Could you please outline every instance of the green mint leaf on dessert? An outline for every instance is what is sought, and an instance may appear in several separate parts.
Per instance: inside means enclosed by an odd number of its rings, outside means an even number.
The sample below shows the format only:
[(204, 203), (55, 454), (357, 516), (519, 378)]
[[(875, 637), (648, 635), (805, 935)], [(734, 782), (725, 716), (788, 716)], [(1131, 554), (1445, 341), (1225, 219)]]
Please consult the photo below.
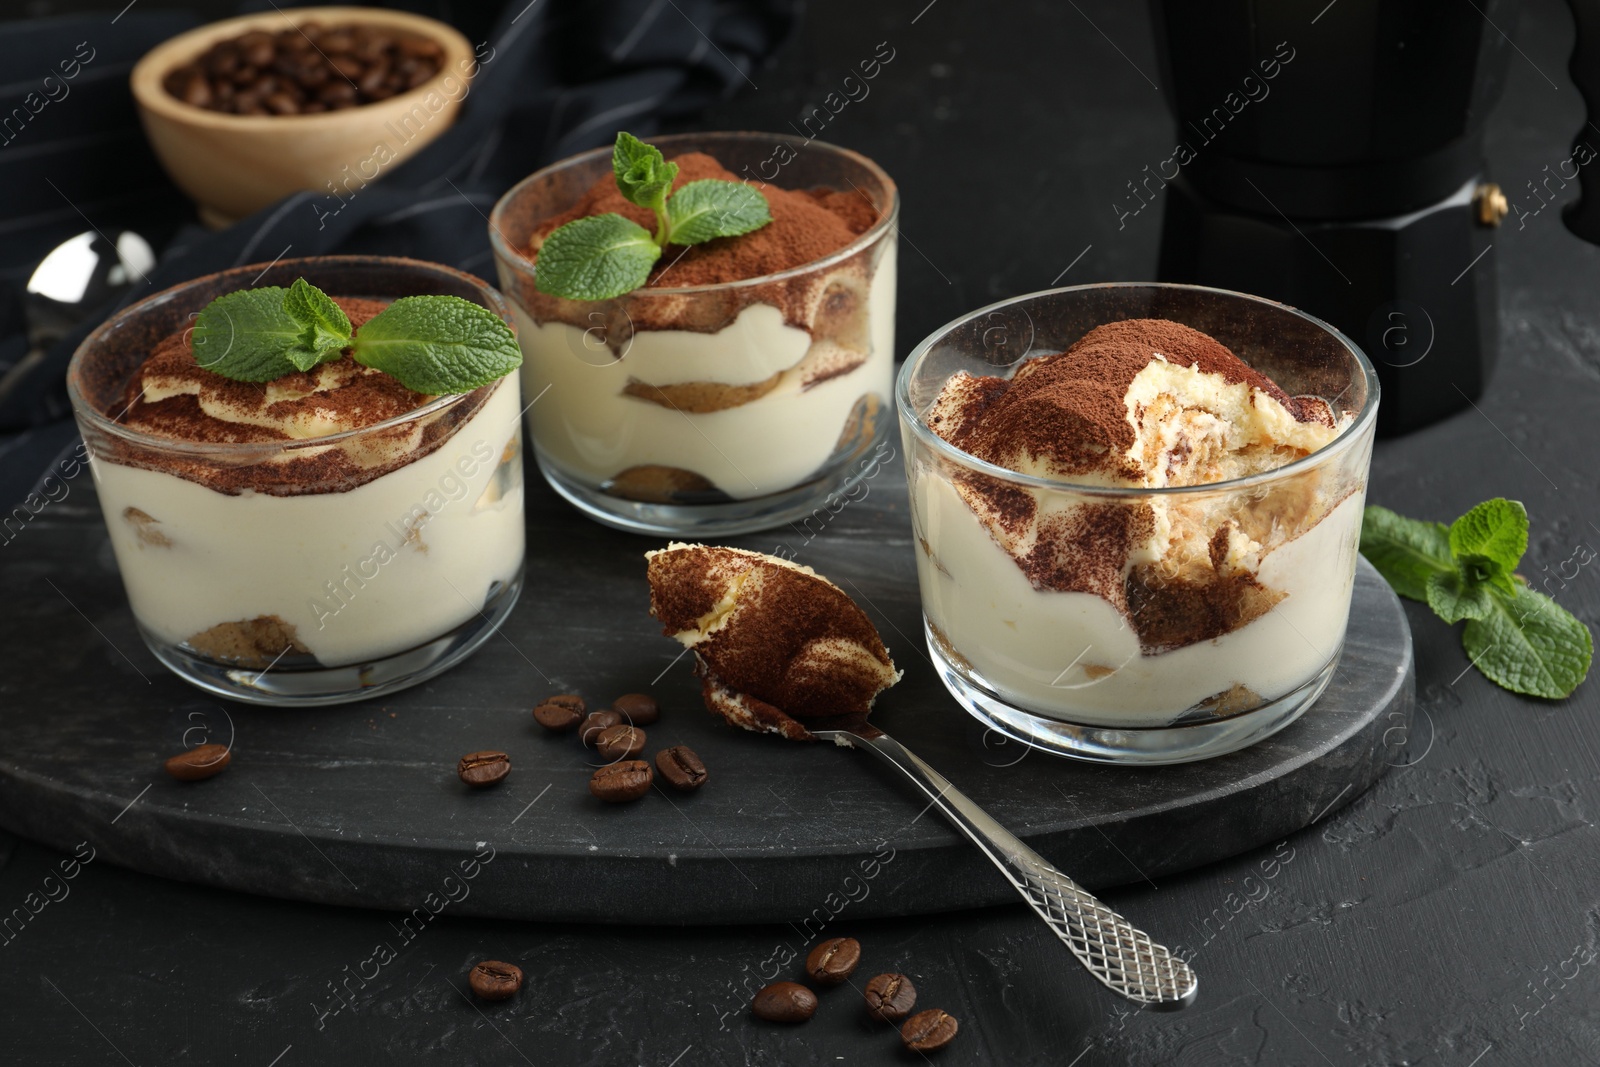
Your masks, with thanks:
[(625, 132), (619, 132), (613, 151), (613, 170), (618, 189), (630, 202), (643, 207), (659, 208), (679, 171), (677, 164), (666, 162), (660, 150)]
[(546, 238), (539, 251), (536, 266), (536, 284), (540, 291), (559, 297), (592, 301), (609, 299), (639, 288), (648, 278), (651, 269), (661, 253), (661, 247), (643, 227), (614, 213), (579, 218), (557, 229)]
[(408, 388), (420, 393), (438, 395), (467, 392), (496, 380), (520, 366), (521, 353), (512, 331), (496, 314), (481, 306), (455, 296), (431, 295), (399, 298), (357, 330), (351, 353), (358, 362), (391, 375)]
[(1450, 550), (1458, 565), (1475, 570), (1483, 578), (1493, 582), (1508, 594), (1515, 592), (1512, 574), (1527, 548), (1529, 524), (1524, 506), (1519, 502), (1496, 498), (1475, 506), (1451, 524), (1449, 531)]
[(1428, 581), (1437, 574), (1454, 573), (1457, 569), (1451, 554), (1448, 527), (1441, 523), (1412, 520), (1380, 506), (1368, 506), (1364, 512), (1360, 543), (1360, 550), (1400, 596), (1415, 600), (1428, 601)]
[(196, 361), (199, 366), (234, 380), (254, 382), (271, 381), (298, 369), (286, 354), (299, 345), (304, 326), (285, 310), (285, 289), (275, 286), (233, 292), (212, 300), (197, 316), (191, 340)]
[(286, 313), (302, 326), (298, 345), (286, 351), (287, 358), (299, 371), (308, 371), (320, 363), (338, 358), (343, 349), (349, 345), (352, 332), (350, 321), (342, 309), (322, 291), (299, 277), (284, 295), (283, 306)]
[(1451, 624), (1467, 619), (1482, 619), (1494, 609), (1494, 600), (1490, 585), (1486, 582), (1472, 579), (1456, 570), (1433, 574), (1427, 581), (1426, 601), (1436, 614), (1446, 622)]
[(764, 196), (756, 189), (743, 183), (709, 179), (687, 183), (672, 196), (667, 205), (669, 224), (669, 244), (692, 245), (720, 237), (738, 236), (762, 227), (771, 221), (770, 209)]
[(1461, 638), (1470, 661), (1491, 681), (1516, 693), (1550, 699), (1566, 698), (1585, 679), (1593, 657), (1593, 638), (1586, 626), (1548, 596), (1531, 589), (1513, 573), (1527, 550), (1529, 522), (1523, 504), (1497, 497), (1478, 505), (1450, 525), (1409, 519), (1381, 507), (1369, 506), (1364, 513), (1360, 549), (1401, 596), (1426, 602), (1445, 622), (1467, 621)]
[(353, 337), (348, 315), (326, 294), (300, 277), (289, 289), (274, 286), (233, 292), (213, 300), (198, 315), (191, 341), (198, 365), (236, 381), (265, 382), (338, 358), (347, 347), (358, 362), (391, 375), (411, 390), (434, 396), (466, 392), (487, 384), (516, 369), (521, 363), (520, 349), (510, 328), (491, 310), (452, 295), (428, 295), (399, 298), (365, 324)]
[(595, 301), (618, 297), (645, 284), (662, 250), (667, 244), (694, 245), (716, 238), (744, 235), (771, 222), (770, 210), (763, 194), (746, 183), (712, 179), (690, 182), (674, 193), (670, 190), (679, 173), (679, 165), (666, 161), (659, 150), (626, 133), (619, 131), (613, 150), (613, 175), (618, 189), (631, 204), (651, 209), (657, 222), (654, 234), (623, 216), (611, 213), (580, 218), (559, 227), (546, 237), (536, 254), (536, 286), (541, 292), (568, 299)]
[(1509, 595), (1494, 591), (1494, 610), (1484, 618), (1468, 621), (1463, 634), (1463, 648), (1479, 670), (1496, 683), (1513, 692), (1550, 699), (1567, 698), (1585, 678), (1593, 657), (1593, 638), (1585, 625), (1547, 596), (1514, 581), (1515, 592)]

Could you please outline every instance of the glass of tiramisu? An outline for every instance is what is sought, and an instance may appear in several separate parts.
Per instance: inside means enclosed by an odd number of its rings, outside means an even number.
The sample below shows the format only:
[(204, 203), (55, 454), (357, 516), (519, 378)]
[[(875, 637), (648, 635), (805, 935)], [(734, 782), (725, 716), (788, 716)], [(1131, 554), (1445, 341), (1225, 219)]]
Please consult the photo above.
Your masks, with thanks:
[(494, 289), (470, 275), (436, 264), (387, 257), (334, 256), (230, 269), (169, 289), (117, 313), (82, 342), (67, 373), (69, 390), (134, 618), (149, 648), (175, 673), (206, 690), (239, 700), (278, 705), (333, 704), (376, 695), (417, 683), (459, 662), (490, 636), (509, 612), (522, 585), (524, 546), (519, 380), (514, 372), (462, 393), (434, 395), (360, 362), (337, 340), (324, 342), (320, 365), (268, 380), (235, 380), (210, 369), (210, 357), (241, 349), (251, 324), (238, 315), (238, 337), (211, 328), (204, 353), (196, 339), (209, 311), (246, 290), (278, 296), (307, 283), (332, 298), (326, 321), (343, 318), (358, 339), (379, 314), (448, 296), (463, 323), (492, 330), (515, 357), (509, 310)]
[(641, 286), (611, 299), (587, 300), (553, 295), (539, 284), (539, 257), (553, 231), (577, 220), (612, 213), (656, 230), (650, 211), (624, 199), (614, 178), (614, 149), (596, 149), (535, 173), (505, 194), (490, 217), (501, 287), (516, 307), (530, 437), (542, 472), (553, 487), (586, 514), (608, 525), (639, 532), (705, 537), (758, 529), (807, 516), (876, 470), (890, 418), (896, 285), (897, 187), (877, 165), (852, 151), (794, 136), (740, 132), (673, 135), (649, 140), (677, 168), (673, 196), (694, 182), (740, 182), (760, 192), (770, 207), (770, 222), (749, 233), (682, 246), (667, 242)]
[(991, 727), (1044, 750), (1107, 763), (1175, 763), (1218, 755), (1251, 744), (1291, 723), (1322, 693), (1339, 659), (1349, 611), (1379, 391), (1371, 364), (1350, 340), (1319, 319), (1273, 301), (1191, 285), (1121, 284), (1068, 288), (1020, 297), (965, 315), (920, 343), (898, 376), (897, 405), (905, 445), (927, 642), (946, 685), (967, 710)]

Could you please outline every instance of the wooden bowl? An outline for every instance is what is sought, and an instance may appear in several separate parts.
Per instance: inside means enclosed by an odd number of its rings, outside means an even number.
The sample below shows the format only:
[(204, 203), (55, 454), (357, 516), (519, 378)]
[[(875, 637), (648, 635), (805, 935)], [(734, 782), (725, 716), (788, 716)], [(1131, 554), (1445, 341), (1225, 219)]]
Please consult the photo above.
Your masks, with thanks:
[[(199, 206), (202, 220), (214, 227), (227, 225), (299, 190), (317, 193), (304, 209), (323, 217), (336, 211), (370, 182), (438, 137), (454, 120), (477, 66), (472, 47), (458, 31), (436, 20), (402, 12), (370, 8), (329, 6), (278, 10), (211, 23), (168, 40), (147, 53), (132, 70), (131, 86), (147, 137), (167, 173)], [(215, 43), (255, 30), (274, 32), (310, 21), (331, 26), (364, 25), (435, 40), (445, 51), (438, 74), (416, 88), (375, 103), (311, 115), (249, 116), (213, 111), (185, 103), (167, 92), (162, 81), (170, 71), (195, 59)]]

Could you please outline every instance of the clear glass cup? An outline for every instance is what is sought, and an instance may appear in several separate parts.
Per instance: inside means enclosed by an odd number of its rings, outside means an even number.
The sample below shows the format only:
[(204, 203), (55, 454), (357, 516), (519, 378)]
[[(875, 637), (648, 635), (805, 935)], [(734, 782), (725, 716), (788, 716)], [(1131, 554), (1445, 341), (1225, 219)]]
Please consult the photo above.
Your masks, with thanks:
[(640, 289), (610, 301), (567, 301), (540, 293), (525, 249), (538, 226), (569, 208), (598, 180), (612, 176), (611, 148), (584, 153), (535, 173), (507, 192), (491, 213), (490, 228), (501, 288), (516, 307), (530, 435), (541, 470), (554, 488), (587, 515), (605, 524), (634, 532), (705, 537), (769, 528), (809, 514), (872, 472), (877, 445), (888, 435), (894, 356), (898, 195), (893, 181), (870, 160), (842, 148), (785, 135), (737, 132), (671, 135), (650, 140), (670, 158), (687, 152), (707, 152), (737, 175), (791, 189), (828, 188), (865, 197), (879, 216), (872, 226), (847, 246), (817, 261), (776, 274), (714, 285)]
[(359, 430), (308, 439), (259, 443), (207, 443), (154, 436), (118, 423), (127, 384), (158, 342), (190, 326), (195, 314), (224, 292), (307, 280), (333, 296), (389, 300), (410, 295), (447, 294), (473, 301), (512, 321), (502, 298), (479, 278), (433, 263), (377, 256), (330, 256), (230, 269), (171, 288), (118, 312), (85, 339), (70, 363), (67, 384), (130, 605), (145, 643), (167, 667), (198, 687), (239, 701), (298, 706), (343, 703), (411, 686), (458, 663), (492, 635), (521, 592), (524, 544), (519, 382), (514, 374), (467, 394), (440, 397), (402, 416)]
[[(1352, 341), (1319, 319), (1266, 299), (1197, 286), (1134, 283), (1072, 287), (1018, 297), (967, 314), (932, 334), (911, 353), (898, 378), (896, 398), (906, 456), (927, 644), (947, 688), (972, 715), (999, 732), (1046, 751), (1101, 762), (1158, 764), (1208, 758), (1245, 747), (1289, 725), (1323, 692), (1339, 658), (1349, 612), (1379, 391), (1372, 365)], [(1017, 473), (962, 452), (930, 430), (924, 417), (954, 372), (1007, 377), (1028, 357), (1060, 352), (1097, 325), (1130, 318), (1165, 318), (1207, 332), (1293, 395), (1318, 395), (1351, 422), (1329, 445), (1282, 468), (1230, 481), (1160, 489), (1095, 487)], [(1214, 609), (1129, 578), (1123, 607), (1095, 594), (1034, 585), (962, 494), (973, 491), (1031, 497), (1036, 514), (1106, 517), (1119, 522), (1144, 514), (1202, 536), (1229, 523), (1263, 547), (1252, 588)], [(1078, 567), (1096, 558), (1092, 520), (1051, 558)], [(1209, 622), (1196, 613), (1225, 612)]]

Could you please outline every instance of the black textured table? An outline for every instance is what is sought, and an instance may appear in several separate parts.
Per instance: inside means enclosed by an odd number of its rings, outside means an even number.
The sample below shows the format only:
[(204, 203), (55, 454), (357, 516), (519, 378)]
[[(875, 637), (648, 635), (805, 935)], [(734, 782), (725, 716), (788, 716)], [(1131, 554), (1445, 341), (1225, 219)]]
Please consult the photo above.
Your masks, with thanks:
[[(864, 940), (864, 974), (898, 967), (963, 1026), (941, 1064), (1417, 1065), (1427, 1067), (1571, 1064), (1600, 1062), (1600, 722), (1596, 681), (1560, 705), (1512, 698), (1470, 670), (1456, 633), (1408, 603), (1416, 643), (1419, 713), (1384, 779), (1315, 828), (1210, 867), (1113, 890), (1109, 902), (1193, 953), (1202, 999), (1180, 1015), (1128, 1015), (1071, 964), (1028, 912), (1013, 906), (901, 919), (859, 919), (854, 900), (834, 914), (828, 929)], [(0, 939), (0, 1062), (34, 1064), (646, 1064), (920, 1063), (862, 1018), (849, 986), (825, 994), (819, 1017), (797, 1032), (759, 1025), (744, 1015), (747, 994), (806, 940), (786, 924), (675, 929), (455, 919), (448, 908), (419, 929), (401, 928), (398, 915), (281, 901), (138, 875), (95, 859), (69, 882), (46, 881), (69, 854), (18, 840), (0, 870), (0, 919), (32, 899), (38, 912)], [(1142, 71), (1159, 80), (1142, 7), (1074, 5), (822, 2), (812, 5), (799, 40), (741, 96), (700, 120), (716, 127), (780, 128), (814, 106), (884, 40), (896, 51), (867, 96), (835, 115), (825, 137), (872, 154), (899, 179), (905, 195), (901, 351), (937, 324), (992, 299), (1068, 281), (1150, 278), (1160, 220), (1154, 207), (1119, 225), (1110, 204), (1142, 167), (1171, 152), (1170, 120)], [(1447, 520), (1492, 494), (1525, 500), (1535, 528), (1525, 571), (1541, 574), (1600, 541), (1593, 411), (1600, 398), (1600, 251), (1567, 235), (1553, 205), (1517, 228), (1514, 215), (1477, 269), (1497, 269), (1502, 283), (1501, 368), (1479, 408), (1377, 449), (1371, 498), (1416, 515)], [(1572, 24), (1560, 4), (1538, 0), (1507, 31), (1517, 42), (1508, 94), (1490, 120), (1490, 163), (1513, 199), (1567, 155), (1583, 109), (1565, 74)], [(521, 962), (531, 984), (516, 1001), (481, 1008), (463, 997), (465, 969), (484, 955)], [(32, 522), (23, 537), (52, 537), (98, 519), (77, 492)], [(1600, 569), (1588, 565), (1556, 595), (1592, 628), (1600, 616)], [(24, 643), (0, 649), (5, 677), (52, 669)], [(124, 822), (112, 807), (96, 840), (113, 839)], [(5, 689), (0, 714), (26, 714)]]

